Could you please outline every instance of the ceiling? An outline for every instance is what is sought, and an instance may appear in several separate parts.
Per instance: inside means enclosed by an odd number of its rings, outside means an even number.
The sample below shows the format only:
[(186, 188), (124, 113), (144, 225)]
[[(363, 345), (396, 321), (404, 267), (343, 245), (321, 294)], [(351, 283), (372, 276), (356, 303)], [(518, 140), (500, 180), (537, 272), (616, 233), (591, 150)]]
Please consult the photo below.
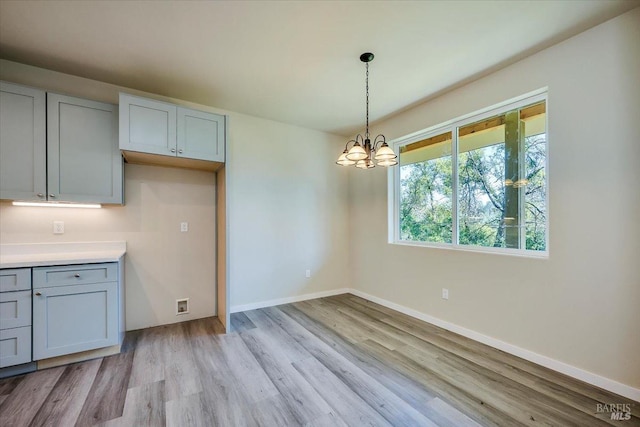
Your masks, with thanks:
[(15, 61), (189, 101), (346, 136), (359, 132), (364, 126), (364, 65), (358, 60), (361, 52), (372, 51), (376, 57), (370, 66), (371, 121), (382, 119), (511, 63), (640, 5), (640, 0), (492, 1), (169, 1), (0, 1), (0, 58)]

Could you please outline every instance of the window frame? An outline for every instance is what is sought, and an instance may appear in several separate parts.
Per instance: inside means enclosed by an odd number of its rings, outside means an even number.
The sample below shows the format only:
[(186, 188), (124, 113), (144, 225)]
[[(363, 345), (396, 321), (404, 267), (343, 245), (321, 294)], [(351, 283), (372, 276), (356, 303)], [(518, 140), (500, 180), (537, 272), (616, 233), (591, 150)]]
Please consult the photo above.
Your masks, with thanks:
[[(484, 253), (545, 259), (549, 257), (550, 236), (549, 231), (549, 146), (550, 140), (548, 131), (549, 127), (549, 111), (548, 88), (545, 87), (509, 100), (493, 105), (393, 140), (388, 143), (396, 153), (400, 153), (400, 147), (447, 132), (452, 132), (451, 150), (452, 154), (452, 243), (400, 240), (400, 163), (397, 167), (389, 168), (387, 174), (388, 187), (388, 244), (423, 247)], [(521, 108), (541, 101), (545, 102), (546, 113), (545, 130), (546, 155), (545, 162), (545, 202), (546, 206), (545, 237), (546, 244), (544, 251), (529, 250), (521, 248), (500, 248), (463, 244), (459, 244), (458, 225), (459, 216), (458, 209), (458, 197), (459, 193), (458, 182), (458, 128), (504, 113), (511, 110)]]

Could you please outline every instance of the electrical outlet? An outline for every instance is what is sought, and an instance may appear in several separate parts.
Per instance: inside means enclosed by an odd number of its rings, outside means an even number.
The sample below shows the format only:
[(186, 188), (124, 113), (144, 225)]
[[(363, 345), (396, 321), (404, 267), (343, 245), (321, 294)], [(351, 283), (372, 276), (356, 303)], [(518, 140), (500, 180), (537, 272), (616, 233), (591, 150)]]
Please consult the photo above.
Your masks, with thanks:
[(183, 298), (185, 299), (180, 299), (176, 300), (176, 315), (186, 314), (189, 313), (189, 298)]
[(181, 222), (180, 225), (180, 231), (183, 232), (188, 232), (188, 222)]
[(311, 276), (311, 270), (309, 269), (308, 268), (305, 272), (305, 276), (306, 278), (310, 278)]
[(442, 299), (448, 300), (449, 298), (449, 290), (445, 288), (442, 288)]
[(63, 221), (53, 221), (53, 234), (64, 234), (65, 230)]

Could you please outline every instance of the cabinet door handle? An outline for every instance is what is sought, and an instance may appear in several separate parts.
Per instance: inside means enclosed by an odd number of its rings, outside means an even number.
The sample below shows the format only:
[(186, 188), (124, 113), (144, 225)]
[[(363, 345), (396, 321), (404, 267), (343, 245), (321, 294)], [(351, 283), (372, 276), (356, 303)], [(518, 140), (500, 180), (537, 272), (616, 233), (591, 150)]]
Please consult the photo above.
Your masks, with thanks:
[(35, 294), (36, 296), (40, 296), (43, 294), (40, 292), (36, 292)]
[(173, 154), (174, 152), (175, 154), (176, 150), (175, 148), (171, 148), (170, 150)]
[(42, 198), (44, 197), (44, 194), (43, 193), (39, 193), (38, 192), (37, 197)]
[(55, 194), (49, 194), (50, 199), (51, 198), (55, 198), (56, 197)]
[(178, 153), (182, 154), (180, 153), (183, 153), (183, 151), (184, 150), (180, 149), (179, 148)]
[(80, 278), (81, 277), (79, 273), (75, 273), (74, 276), (76, 278)]

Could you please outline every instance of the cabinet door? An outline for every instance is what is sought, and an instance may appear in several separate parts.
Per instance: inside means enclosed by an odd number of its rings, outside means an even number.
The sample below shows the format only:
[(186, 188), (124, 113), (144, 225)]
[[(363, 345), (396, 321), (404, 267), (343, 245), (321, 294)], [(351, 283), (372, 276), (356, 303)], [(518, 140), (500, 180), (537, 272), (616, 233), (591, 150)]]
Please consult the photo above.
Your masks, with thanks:
[(17, 85), (4, 82), (0, 82), (0, 199), (35, 200), (44, 200), (46, 196), (46, 136), (45, 91)]
[(123, 164), (118, 145), (118, 107), (114, 105), (77, 98), (49, 93), (47, 97), (48, 141), (47, 159), (48, 165), (48, 194), (49, 200), (119, 204), (123, 201)]
[(176, 106), (161, 102), (120, 93), (120, 149), (153, 154), (176, 156)]
[(0, 330), (0, 368), (31, 362), (31, 326), (2, 330)]
[(63, 286), (51, 288), (43, 288), (34, 291), (33, 304), (33, 358), (38, 360), (98, 348), (114, 345), (118, 344), (118, 311), (117, 282)]
[(224, 162), (224, 153), (225, 125), (224, 116), (180, 107), (177, 108), (177, 140), (178, 156), (188, 158), (212, 161)]

